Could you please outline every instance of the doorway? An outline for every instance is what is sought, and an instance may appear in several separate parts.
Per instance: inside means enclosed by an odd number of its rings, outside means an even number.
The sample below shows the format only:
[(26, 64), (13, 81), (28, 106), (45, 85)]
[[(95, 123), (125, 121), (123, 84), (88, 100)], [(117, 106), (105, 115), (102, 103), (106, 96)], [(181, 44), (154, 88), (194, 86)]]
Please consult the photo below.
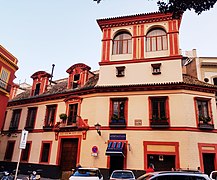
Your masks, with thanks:
[(70, 173), (72, 169), (75, 169), (77, 160), (78, 144), (78, 139), (76, 138), (66, 138), (61, 140), (61, 155), (60, 166), (62, 171), (70, 171)]
[(204, 173), (209, 175), (211, 172), (212, 171), (216, 170), (215, 169), (215, 154), (213, 153), (204, 153), (202, 154), (203, 158), (204, 172)]
[(148, 162), (147, 166), (148, 168), (149, 164), (153, 164), (155, 169), (155, 171), (169, 171), (173, 168), (175, 168), (175, 155), (159, 155), (153, 154), (155, 155), (148, 155), (148, 159), (147, 163)]
[(124, 167), (124, 156), (112, 156), (111, 154), (110, 158), (110, 162), (109, 177), (113, 171), (116, 170), (122, 170)]

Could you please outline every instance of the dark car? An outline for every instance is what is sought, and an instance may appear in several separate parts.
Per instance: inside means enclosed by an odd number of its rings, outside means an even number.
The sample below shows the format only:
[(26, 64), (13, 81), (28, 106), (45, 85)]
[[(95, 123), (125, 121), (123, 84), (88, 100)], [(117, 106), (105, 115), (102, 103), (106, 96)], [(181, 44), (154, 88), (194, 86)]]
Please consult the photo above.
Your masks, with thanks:
[(208, 175), (197, 172), (193, 172), (177, 171), (170, 171), (166, 172), (156, 172), (148, 173), (143, 175), (136, 179), (139, 180), (210, 180), (210, 177), (209, 179)]

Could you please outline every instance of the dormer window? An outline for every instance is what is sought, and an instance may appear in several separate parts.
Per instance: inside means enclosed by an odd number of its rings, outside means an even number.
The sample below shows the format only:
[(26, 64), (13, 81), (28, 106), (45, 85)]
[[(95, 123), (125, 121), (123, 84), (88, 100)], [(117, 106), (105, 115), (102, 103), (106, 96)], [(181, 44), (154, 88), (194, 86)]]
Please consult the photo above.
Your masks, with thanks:
[(40, 91), (40, 83), (36, 84), (36, 87), (34, 92), (34, 96), (39, 95)]
[(75, 74), (74, 76), (73, 83), (72, 87), (73, 85), (73, 89), (78, 87), (79, 86), (80, 74)]
[(117, 77), (121, 77), (125, 76), (125, 66), (119, 66), (121, 67), (116, 67), (116, 75)]
[(146, 50), (147, 52), (154, 51), (159, 51), (166, 50), (168, 49), (167, 40), (167, 35), (165, 31), (163, 29), (159, 28), (156, 28), (151, 30), (147, 33), (146, 38)]
[(130, 33), (126, 32), (120, 32), (114, 37), (113, 42), (113, 50), (112, 54), (116, 55), (117, 54), (131, 54), (132, 52), (132, 37)]
[(160, 74), (161, 74), (161, 68), (160, 70), (161, 64), (162, 63), (157, 63), (155, 64), (151, 64), (152, 68), (152, 73), (153, 75)]

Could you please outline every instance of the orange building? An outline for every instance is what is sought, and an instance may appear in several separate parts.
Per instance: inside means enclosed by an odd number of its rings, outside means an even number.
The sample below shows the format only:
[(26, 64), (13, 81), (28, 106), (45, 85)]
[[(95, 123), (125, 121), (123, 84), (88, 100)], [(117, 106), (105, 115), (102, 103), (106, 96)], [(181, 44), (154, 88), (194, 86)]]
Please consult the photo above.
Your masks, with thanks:
[(150, 163), (154, 164), (156, 170), (187, 169), (195, 169), (199, 166), (203, 172), (208, 173), (217, 168), (217, 119), (215, 93), (217, 88), (214, 84), (210, 84), (198, 79), (197, 75), (193, 76), (189, 75), (183, 63), (186, 58), (182, 56), (179, 50), (179, 31), (181, 19), (172, 19), (171, 14), (156, 13), (141, 14), (96, 20), (102, 31), (102, 53), (99, 71), (92, 72), (90, 67), (82, 63), (74, 64), (66, 70), (68, 77), (51, 82), (52, 75), (44, 71), (35, 72), (31, 77), (33, 81), (32, 87), (14, 97), (8, 104), (7, 115), (1, 138), (0, 163), (8, 167), (12, 167), (18, 159), (20, 132), (24, 128), (29, 131), (26, 148), (22, 151), (20, 167), (22, 173), (27, 173), (31, 168), (44, 170), (42, 176), (55, 178), (66, 177), (78, 163), (85, 167), (99, 167), (106, 178), (113, 169), (132, 169), (137, 175), (145, 171)]
[(13, 83), (13, 81), (15, 77), (15, 73), (18, 69), (17, 63), (18, 61), (15, 57), (2, 46), (0, 44), (0, 106), (1, 104), (0, 113), (0, 131), (1, 131), (3, 127), (6, 109), (9, 98), (10, 90)]

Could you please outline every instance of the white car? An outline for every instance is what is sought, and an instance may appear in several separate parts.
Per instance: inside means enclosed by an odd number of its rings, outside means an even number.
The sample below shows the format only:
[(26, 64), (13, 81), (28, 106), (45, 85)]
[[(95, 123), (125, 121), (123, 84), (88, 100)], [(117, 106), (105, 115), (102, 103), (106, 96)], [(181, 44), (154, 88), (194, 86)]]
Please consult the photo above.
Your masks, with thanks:
[(135, 176), (133, 172), (130, 170), (114, 170), (111, 175), (110, 178), (110, 180), (123, 180), (121, 179), (128, 180), (135, 180)]
[(210, 174), (210, 179), (213, 180), (217, 180), (217, 171), (212, 171)]
[(70, 176), (69, 180), (83, 180), (87, 179), (92, 180), (103, 180), (103, 177), (99, 169), (97, 168), (79, 168), (77, 171)]

